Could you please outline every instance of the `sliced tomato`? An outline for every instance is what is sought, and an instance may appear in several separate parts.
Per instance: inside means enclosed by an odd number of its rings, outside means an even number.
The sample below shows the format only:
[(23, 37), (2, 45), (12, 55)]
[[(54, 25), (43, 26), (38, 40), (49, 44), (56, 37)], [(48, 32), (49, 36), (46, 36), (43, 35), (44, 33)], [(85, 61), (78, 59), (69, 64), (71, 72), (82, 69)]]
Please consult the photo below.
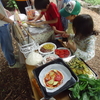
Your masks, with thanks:
[(65, 52), (65, 54), (69, 54), (69, 52)]
[(55, 51), (55, 54), (59, 55), (57, 54), (59, 54), (59, 50), (57, 48)]
[(65, 53), (62, 51), (60, 51), (60, 55), (63, 55)]
[(65, 57), (64, 54), (59, 55), (60, 58), (64, 58)]
[(54, 80), (57, 81), (61, 81), (62, 80), (62, 76), (58, 74), (57, 74)]
[(64, 56), (64, 57), (68, 57), (70, 55), (67, 54), (65, 55)]
[(55, 51), (55, 55), (56, 53), (60, 58), (64, 58), (69, 56), (70, 52), (68, 50), (64, 49), (56, 49)]

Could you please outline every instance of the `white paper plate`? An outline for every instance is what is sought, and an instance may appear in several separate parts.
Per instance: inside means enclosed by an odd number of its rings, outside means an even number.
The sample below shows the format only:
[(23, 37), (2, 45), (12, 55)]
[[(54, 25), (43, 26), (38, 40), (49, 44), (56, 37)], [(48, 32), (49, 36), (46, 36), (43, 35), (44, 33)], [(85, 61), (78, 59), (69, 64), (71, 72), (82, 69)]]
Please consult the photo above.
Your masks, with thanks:
[[(45, 55), (49, 54), (54, 53), (54, 52), (57, 47), (54, 43), (50, 42), (47, 42), (42, 44), (38, 47), (40, 48), (38, 49), (40, 54)], [(48, 52), (42, 52), (40, 51), (41, 47), (42, 47), (47, 44), (51, 44), (55, 46), (54, 47), (52, 51)]]
[[(72, 76), (70, 72), (64, 65), (58, 64), (53, 64), (49, 65), (42, 70), (39, 75), (39, 80), (41, 84), (41, 85), (45, 87), (47, 92), (54, 92), (61, 88), (69, 79), (70, 81), (71, 76)], [(45, 85), (43, 81), (44, 78), (47, 73), (51, 70), (52, 70), (55, 69), (61, 72), (64, 76), (63, 83), (57, 87), (53, 89), (49, 89), (46, 87), (45, 86)]]

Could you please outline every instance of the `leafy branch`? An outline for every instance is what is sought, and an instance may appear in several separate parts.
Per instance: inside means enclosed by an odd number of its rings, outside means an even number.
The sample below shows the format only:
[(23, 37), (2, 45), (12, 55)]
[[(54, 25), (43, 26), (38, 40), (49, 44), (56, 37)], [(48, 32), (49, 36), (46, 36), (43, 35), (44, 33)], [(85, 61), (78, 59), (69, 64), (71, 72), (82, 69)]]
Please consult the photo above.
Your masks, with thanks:
[(18, 7), (15, 1), (16, 0), (8, 0), (7, 5), (7, 7), (18, 9)]

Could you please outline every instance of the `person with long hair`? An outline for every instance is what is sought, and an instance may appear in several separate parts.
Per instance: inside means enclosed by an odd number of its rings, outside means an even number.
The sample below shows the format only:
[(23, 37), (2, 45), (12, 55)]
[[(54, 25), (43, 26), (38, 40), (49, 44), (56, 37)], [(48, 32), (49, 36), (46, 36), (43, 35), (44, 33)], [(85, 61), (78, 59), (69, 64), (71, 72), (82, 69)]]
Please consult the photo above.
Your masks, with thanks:
[(85, 61), (87, 61), (91, 59), (95, 56), (95, 44), (97, 32), (92, 29), (94, 29), (94, 25), (93, 20), (91, 16), (87, 14), (80, 14), (82, 15), (77, 15), (79, 16), (75, 17), (72, 23), (72, 27), (73, 27), (74, 34), (70, 34), (68, 37), (69, 41), (65, 43), (67, 44), (66, 45), (69, 49), (70, 47), (70, 49), (76, 57), (81, 58)]

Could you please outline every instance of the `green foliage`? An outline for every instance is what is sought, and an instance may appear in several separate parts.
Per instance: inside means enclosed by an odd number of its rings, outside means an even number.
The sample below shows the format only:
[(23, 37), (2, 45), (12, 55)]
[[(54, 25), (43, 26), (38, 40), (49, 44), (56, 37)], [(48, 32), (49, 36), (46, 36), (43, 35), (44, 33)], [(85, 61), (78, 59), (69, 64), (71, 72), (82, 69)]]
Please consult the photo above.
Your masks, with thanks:
[(74, 100), (100, 100), (100, 79), (96, 79), (90, 78), (86, 75), (82, 74), (78, 76), (79, 78), (79, 82), (78, 82), (74, 85), (75, 86), (69, 89), (71, 91), (71, 95)]
[(86, 0), (84, 1), (93, 5), (100, 5), (100, 0)]
[(7, 7), (18, 9), (18, 7), (15, 1), (16, 0), (8, 0), (7, 5)]

